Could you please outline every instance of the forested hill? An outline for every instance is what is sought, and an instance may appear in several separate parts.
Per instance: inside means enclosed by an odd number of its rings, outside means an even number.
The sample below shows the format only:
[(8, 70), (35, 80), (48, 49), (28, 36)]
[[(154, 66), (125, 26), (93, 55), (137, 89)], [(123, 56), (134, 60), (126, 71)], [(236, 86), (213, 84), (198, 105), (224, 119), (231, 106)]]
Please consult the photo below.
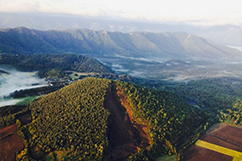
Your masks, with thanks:
[(153, 160), (158, 157), (165, 154), (178, 154), (185, 144), (188, 141), (202, 129), (206, 122), (206, 115), (197, 109), (193, 108), (180, 98), (172, 93), (151, 90), (130, 84), (117, 81), (114, 82), (106, 79), (86, 78), (73, 83), (53, 93), (49, 94), (30, 104), (28, 108), (31, 110), (32, 120), (30, 124), (22, 126), (18, 132), (24, 141), (26, 147), (23, 151), (18, 153), (17, 157), (26, 159), (30, 158), (41, 159), (48, 157), (71, 160), (116, 160), (120, 159), (135, 160), (148, 159)]
[(63, 71), (66, 70), (71, 70), (81, 72), (86, 72), (107, 73), (112, 73), (113, 71), (108, 67), (102, 64), (98, 61), (92, 58), (87, 57), (87, 56), (72, 54), (33, 54), (29, 55), (23, 54), (0, 54), (0, 64), (12, 65), (13, 66), (19, 70), (26, 71), (40, 71), (40, 74), (44, 75), (47, 72), (54, 69), (55, 70)]
[(49, 30), (51, 31), (41, 31), (32, 29), (22, 28), (6, 29), (0, 30), (0, 53), (15, 53), (19, 54), (26, 53), (30, 54), (35, 53), (62, 53), (66, 52), (86, 54), (94, 56), (113, 56), (117, 55), (121, 56), (144, 57), (148, 58), (153, 57), (167, 58), (171, 59), (173, 58), (202, 59), (210, 60), (211, 59), (240, 59), (242, 54), (240, 51), (216, 44), (208, 40), (186, 33), (174, 32), (176, 33), (158, 33), (140, 32), (124, 33), (118, 32), (96, 31), (85, 29), (76, 29), (61, 31)]

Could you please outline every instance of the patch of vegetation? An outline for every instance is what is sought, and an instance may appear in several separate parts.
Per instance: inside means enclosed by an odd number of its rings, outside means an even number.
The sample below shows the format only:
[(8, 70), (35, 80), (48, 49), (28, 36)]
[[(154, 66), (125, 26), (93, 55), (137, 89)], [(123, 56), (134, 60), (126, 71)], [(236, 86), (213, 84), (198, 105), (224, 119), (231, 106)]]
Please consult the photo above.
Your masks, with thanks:
[(241, 125), (242, 125), (242, 100), (240, 99), (238, 99), (234, 104), (232, 108), (227, 109), (220, 112), (220, 117), (219, 115), (220, 119), (220, 122), (227, 122), (232, 124)]
[(30, 97), (26, 97), (21, 101), (16, 104), (17, 105), (21, 105), (19, 106), (23, 105), (26, 106), (30, 104), (32, 102), (38, 98), (40, 97), (38, 96), (34, 96)]
[(23, 105), (15, 105), (13, 106), (9, 106), (1, 107), (0, 110), (0, 128), (2, 128), (16, 123), (17, 117), (20, 114), (24, 113), (28, 111), (28, 107)]
[(0, 108), (0, 117), (2, 117), (10, 115), (16, 113), (25, 109), (26, 107), (27, 106), (19, 105), (12, 105), (10, 106), (5, 106)]
[(52, 86), (47, 86), (35, 88), (22, 90), (16, 91), (10, 94), (11, 97), (16, 98), (20, 98), (31, 97), (43, 95), (53, 92), (63, 87), (64, 87), (63, 83), (56, 82), (52, 82)]

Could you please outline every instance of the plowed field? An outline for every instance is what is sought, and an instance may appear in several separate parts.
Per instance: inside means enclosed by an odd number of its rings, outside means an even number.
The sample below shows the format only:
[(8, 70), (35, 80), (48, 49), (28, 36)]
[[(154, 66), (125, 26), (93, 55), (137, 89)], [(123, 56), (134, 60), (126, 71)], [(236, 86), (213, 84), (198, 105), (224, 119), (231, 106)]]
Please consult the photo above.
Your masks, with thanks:
[[(206, 134), (205, 134), (199, 138), (202, 141), (208, 142), (207, 146), (211, 146), (212, 147), (200, 147), (196, 145), (192, 145), (191, 147), (184, 151), (183, 158), (184, 161), (214, 161), (231, 161), (235, 158), (233, 157), (232, 153), (230, 157), (227, 152), (229, 151), (233, 151), (242, 152), (242, 128), (238, 126), (233, 126), (226, 124), (216, 124), (209, 129)], [(222, 147), (217, 149), (213, 147), (212, 144), (217, 146), (218, 147)], [(226, 149), (226, 148), (230, 150), (226, 150), (226, 152), (221, 151), (221, 149)]]

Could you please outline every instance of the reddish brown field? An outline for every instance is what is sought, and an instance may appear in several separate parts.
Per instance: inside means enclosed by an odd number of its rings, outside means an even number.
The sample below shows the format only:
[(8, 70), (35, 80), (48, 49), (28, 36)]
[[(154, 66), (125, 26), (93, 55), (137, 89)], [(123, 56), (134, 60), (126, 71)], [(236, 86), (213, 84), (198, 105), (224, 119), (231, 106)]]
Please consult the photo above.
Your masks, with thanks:
[(233, 158), (229, 156), (219, 153), (203, 148), (199, 147), (195, 145), (192, 145), (191, 147), (184, 152), (184, 156), (183, 160), (186, 161), (232, 161)]
[(13, 161), (15, 160), (15, 156), (16, 152), (22, 150), (24, 147), (24, 145), (22, 141), (16, 132), (17, 131), (17, 127), (16, 124), (5, 127), (6, 128), (0, 129), (1, 138), (0, 139), (0, 157), (1, 161)]
[(220, 135), (210, 135), (206, 134), (204, 135), (200, 138), (200, 139), (207, 142), (221, 146), (227, 148), (242, 152), (242, 148), (241, 146), (242, 144), (239, 144), (235, 142), (231, 142), (229, 139), (222, 139), (219, 137), (218, 136)]
[[(207, 142), (221, 146), (227, 148), (242, 152), (242, 129), (241, 127), (233, 126), (226, 124), (216, 124), (210, 128), (207, 132), (207, 133), (200, 137), (199, 139)], [(191, 147), (184, 151), (183, 156), (183, 160), (186, 161), (232, 161), (233, 159), (232, 157), (219, 153), (194, 145), (191, 146)]]
[[(212, 134), (219, 137), (220, 138), (226, 140), (226, 141), (236, 145), (238, 145), (242, 146), (242, 128), (234, 126), (226, 125), (228, 126), (226, 126), (220, 130), (213, 133)], [(242, 153), (242, 147), (239, 148), (241, 148), (240, 150)]]
[(5, 136), (10, 133), (12, 133), (16, 131), (17, 131), (17, 125), (15, 124), (8, 126), (4, 128), (0, 129), (0, 136), (1, 138)]

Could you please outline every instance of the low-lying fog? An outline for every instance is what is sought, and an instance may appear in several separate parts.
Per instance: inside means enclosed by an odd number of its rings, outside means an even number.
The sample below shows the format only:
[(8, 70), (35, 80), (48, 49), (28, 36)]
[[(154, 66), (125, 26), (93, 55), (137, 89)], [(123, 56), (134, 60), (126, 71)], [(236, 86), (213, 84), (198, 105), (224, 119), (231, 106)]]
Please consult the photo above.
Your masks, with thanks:
[(165, 80), (180, 81), (185, 81), (201, 79), (206, 78), (212, 78), (231, 77), (242, 78), (242, 61), (217, 61), (219, 62), (213, 61), (183, 60), (178, 59), (176, 60), (165, 60), (161, 61), (161, 59), (152, 59), (148, 60), (144, 59), (138, 59), (123, 57), (113, 57), (111, 58), (103, 58), (100, 60), (110, 67), (119, 74), (121, 73), (125, 73), (135, 77), (148, 78), (152, 78)]
[(8, 66), (4, 66), (0, 65), (0, 106), (12, 105), (22, 100), (20, 99), (16, 99), (8, 98), (10, 94), (17, 90), (21, 90), (35, 88), (39, 87), (46, 86), (48, 85), (46, 81), (37, 77), (37, 72), (22, 72), (17, 70), (13, 68)]

